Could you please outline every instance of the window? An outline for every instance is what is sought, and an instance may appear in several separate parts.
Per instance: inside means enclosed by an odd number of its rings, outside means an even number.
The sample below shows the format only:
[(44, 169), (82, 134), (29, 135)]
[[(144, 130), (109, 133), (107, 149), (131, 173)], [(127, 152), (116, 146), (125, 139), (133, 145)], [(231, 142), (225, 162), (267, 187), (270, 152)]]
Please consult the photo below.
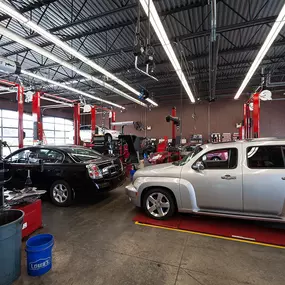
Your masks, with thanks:
[(43, 149), (39, 149), (37, 152), (37, 159), (40, 160), (40, 159), (43, 160), (43, 163), (62, 163), (64, 158), (63, 154), (55, 150)]
[(251, 168), (284, 168), (284, 146), (255, 146), (251, 147), (247, 147), (247, 159), (248, 167)]
[(80, 162), (82, 161), (86, 161), (94, 159), (97, 159), (101, 157), (101, 154), (93, 150), (87, 148), (83, 148), (77, 147), (75, 148), (65, 148), (64, 150), (69, 153), (75, 159)]
[(31, 150), (26, 150), (28, 149), (24, 150), (23, 150), (16, 153), (13, 156), (9, 157), (8, 158), (8, 162), (13, 163), (25, 163), (29, 162), (29, 157), (31, 153)]
[(81, 125), (80, 130), (91, 130), (91, 126), (85, 125), (86, 126), (82, 126)]
[(68, 144), (72, 144), (73, 142), (73, 125), (72, 121), (66, 119), (53, 117), (43, 117), (43, 119), (44, 143), (49, 144), (61, 145)]
[(182, 166), (186, 164), (187, 163), (200, 152), (204, 149), (199, 146), (197, 146), (194, 150), (194, 151), (185, 156), (184, 156), (182, 160), (173, 162), (174, 165)]
[(238, 157), (238, 150), (235, 148), (230, 148), (228, 149), (221, 149), (213, 150), (201, 156), (198, 160), (199, 161), (203, 162), (205, 169), (233, 169), (237, 167)]

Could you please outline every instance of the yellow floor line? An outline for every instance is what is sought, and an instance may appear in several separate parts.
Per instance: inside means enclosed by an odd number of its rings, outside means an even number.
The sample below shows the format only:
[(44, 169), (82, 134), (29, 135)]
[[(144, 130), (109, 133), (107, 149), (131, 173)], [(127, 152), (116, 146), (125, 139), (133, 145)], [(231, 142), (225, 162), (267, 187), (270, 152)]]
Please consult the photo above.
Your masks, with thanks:
[(181, 229), (171, 228), (160, 226), (153, 225), (141, 223), (137, 221), (134, 223), (137, 225), (145, 226), (149, 227), (162, 229), (180, 232), (198, 235), (203, 236), (216, 238), (233, 241), (251, 244), (264, 246), (269, 247), (284, 249), (285, 249), (285, 246), (281, 246), (269, 244), (258, 242), (253, 241), (227, 237), (210, 234), (203, 233), (191, 231), (183, 230)]

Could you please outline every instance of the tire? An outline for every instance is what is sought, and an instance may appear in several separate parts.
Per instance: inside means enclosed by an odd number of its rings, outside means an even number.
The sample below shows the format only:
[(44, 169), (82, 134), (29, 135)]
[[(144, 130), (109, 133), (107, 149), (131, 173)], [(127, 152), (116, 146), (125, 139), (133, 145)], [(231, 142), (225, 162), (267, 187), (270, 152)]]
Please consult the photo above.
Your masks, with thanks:
[(216, 156), (214, 158), (213, 156), (211, 160), (214, 161), (220, 161), (222, 159)]
[[(143, 197), (143, 204), (142, 206), (146, 214), (153, 219), (162, 220), (168, 219), (170, 217), (175, 213), (176, 209), (176, 205), (175, 200), (169, 191), (165, 189), (159, 188), (154, 188), (149, 190), (148, 190)], [(167, 207), (161, 207), (161, 204), (162, 203)], [(158, 205), (153, 204), (158, 202)]]
[(112, 141), (112, 137), (111, 134), (105, 134), (105, 141), (109, 143), (113, 142)]
[(74, 193), (73, 195), (73, 191), (69, 184), (66, 181), (62, 180), (58, 180), (54, 182), (50, 188), (50, 196), (51, 200), (54, 205), (62, 207), (66, 207), (72, 204)]

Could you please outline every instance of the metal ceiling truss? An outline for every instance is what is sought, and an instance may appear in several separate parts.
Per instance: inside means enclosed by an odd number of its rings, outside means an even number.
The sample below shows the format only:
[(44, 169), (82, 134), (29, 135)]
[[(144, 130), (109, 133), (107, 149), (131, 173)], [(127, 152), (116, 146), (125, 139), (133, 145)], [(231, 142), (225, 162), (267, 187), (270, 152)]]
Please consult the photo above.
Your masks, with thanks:
[[(74, 0), (70, 0), (70, 18), (66, 17), (66, 24), (54, 27), (48, 30), (52, 33), (56, 34), (65, 42), (77, 39), (81, 42), (77, 51), (83, 49), (87, 52), (87, 57), (93, 60), (98, 59), (104, 59), (103, 68), (107, 65), (111, 58), (120, 55), (127, 55), (133, 52), (133, 45), (125, 46), (112, 49), (126, 27), (133, 27), (137, 19), (127, 19), (120, 22), (95, 28), (87, 29), (80, 33), (63, 36), (60, 33), (66, 29), (99, 20), (115, 14), (119, 15), (123, 12), (136, 7), (138, 3), (126, 4), (121, 6), (117, 3), (117, 7), (85, 18), (79, 18), (88, 0), (83, 1), (76, 11), (73, 9), (74, 5)], [(218, 52), (219, 56), (225, 63), (218, 62), (217, 67), (217, 85), (225, 79), (220, 73), (232, 70), (245, 69), (251, 64), (251, 60), (232, 61), (227, 59), (226, 55), (242, 53), (248, 53), (260, 49), (261, 44), (252, 43), (264, 25), (268, 26), (276, 20), (277, 16), (268, 16), (261, 18), (257, 18), (264, 9), (268, 6), (269, 0), (263, 3), (259, 10), (252, 12), (250, 6), (246, 16), (241, 14), (235, 9), (225, 0), (217, 0), (217, 3), (226, 7), (241, 18), (243, 22), (217, 27), (216, 32), (227, 42), (233, 47), (229, 48), (221, 48)], [(175, 21), (179, 25), (188, 32), (184, 34), (175, 36), (170, 40), (173, 42), (178, 42), (187, 50), (188, 54), (185, 58), (186, 62), (199, 61), (209, 57), (208, 46), (206, 46), (203, 51), (198, 49), (196, 45), (196, 41), (193, 41), (194, 50), (190, 50), (183, 42), (204, 37), (209, 38), (211, 32), (207, 24), (209, 20), (210, 13), (208, 9), (203, 8), (208, 5), (208, 0), (202, 0), (200, 1), (193, 1), (189, 4), (181, 5), (174, 8), (162, 11), (158, 14), (162, 17), (170, 15)], [(9, 45), (14, 44), (12, 40), (0, 44), (0, 47), (8, 52), (1, 55), (5, 57), (16, 56), (20, 63), (26, 63), (30, 62), (37, 66), (27, 69), (29, 70), (61, 81), (81, 79), (72, 71), (68, 71), (57, 63), (51, 63), (47, 64), (48, 58), (41, 57), (41, 61), (30, 49), (26, 48), (14, 51), (9, 51)], [(49, 12), (50, 6), (57, 7), (57, 0), (42, 0), (27, 5), (19, 10), (22, 14), (29, 12), (32, 20), (34, 10), (41, 11), (41, 14), (37, 21), (39, 25), (42, 20)], [(190, 17), (190, 28), (180, 21), (175, 14), (184, 11), (196, 8), (201, 7), (202, 15), (202, 19), (197, 28), (193, 30)], [(131, 81), (132, 84), (137, 84), (150, 82), (147, 78), (136, 76), (132, 64), (126, 71), (126, 65), (130, 62), (123, 62), (123, 67), (111, 71), (114, 73), (121, 76)], [(94, 43), (100, 52), (92, 55), (85, 44), (88, 37), (99, 34), (106, 36), (106, 46), (104, 47), (100, 44)], [(239, 44), (232, 41), (227, 33), (233, 31), (254, 27), (258, 27), (246, 42), (241, 37)], [(158, 88), (167, 88), (175, 86), (170, 82), (178, 82), (174, 72), (158, 72), (156, 75), (163, 78), (167, 77), (167, 84), (161, 87), (159, 84), (153, 86), (154, 90)], [(206, 82), (204, 74), (208, 73), (206, 66), (200, 67), (195, 66), (196, 70), (193, 74), (197, 83), (200, 82)], [(283, 56), (275, 55), (265, 57), (264, 66), (269, 65), (274, 66), (284, 62)], [(105, 95), (109, 92), (103, 92), (101, 87), (94, 88), (91, 82), (78, 82), (73, 86), (93, 89)], [(281, 34), (282, 39), (272, 44), (274, 49), (285, 45), (285, 37)], [(117, 34), (108, 45), (108, 32), (118, 30)], [(51, 47), (50, 51), (53, 52), (55, 45), (51, 42), (47, 42), (38, 46), (43, 47)], [(157, 69), (161, 68), (165, 64), (169, 64), (169, 61), (164, 59), (156, 63)], [(30, 31), (26, 31), (27, 34), (26, 39), (32, 39), (40, 36)], [(0, 21), (8, 20), (5, 27), (9, 27), (12, 19), (8, 16), (1, 16)], [(79, 63), (78, 60), (65, 53), (66, 57), (70, 58), (69, 63)], [(162, 45), (158, 42), (153, 42), (151, 46), (158, 47)], [(122, 66), (122, 60), (115, 58), (118, 63)], [(146, 21), (148, 17), (142, 17), (141, 22)], [(80, 62), (79, 69), (83, 67), (84, 63)], [(94, 76), (103, 76), (94, 72)], [(235, 76), (233, 84), (237, 84)], [(217, 95), (221, 91), (217, 89)], [(60, 91), (60, 87), (55, 90)]]

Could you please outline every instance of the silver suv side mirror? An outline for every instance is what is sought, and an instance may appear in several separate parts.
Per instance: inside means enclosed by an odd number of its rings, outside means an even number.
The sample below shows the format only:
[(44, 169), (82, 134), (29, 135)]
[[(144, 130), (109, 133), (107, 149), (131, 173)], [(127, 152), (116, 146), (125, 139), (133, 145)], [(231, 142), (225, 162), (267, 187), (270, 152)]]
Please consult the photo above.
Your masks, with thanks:
[(196, 162), (194, 165), (193, 163), (192, 169), (199, 171), (201, 171), (205, 169), (203, 162), (200, 161)]

